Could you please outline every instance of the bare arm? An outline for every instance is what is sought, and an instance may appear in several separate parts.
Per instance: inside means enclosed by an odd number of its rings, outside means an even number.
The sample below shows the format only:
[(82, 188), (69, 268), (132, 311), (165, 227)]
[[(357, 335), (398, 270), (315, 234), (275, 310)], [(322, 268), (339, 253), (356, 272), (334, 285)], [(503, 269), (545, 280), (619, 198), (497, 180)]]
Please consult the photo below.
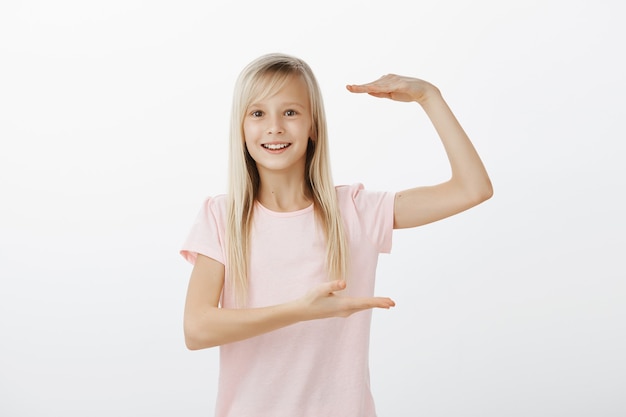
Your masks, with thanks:
[(367, 93), (373, 96), (407, 102), (417, 102), (423, 108), (436, 130), (442, 142), (451, 167), (451, 178), (447, 181), (437, 185), (412, 188), (397, 193), (394, 212), (394, 229), (407, 228), (419, 226), (445, 218), (468, 209), (490, 198), (493, 193), (491, 182), (480, 158), (469, 138), (450, 109), (437, 88), (428, 82), (419, 79), (389, 74), (369, 84), (347, 86), (348, 90), (355, 93)]
[(368, 297), (360, 298), (346, 297), (336, 294), (345, 288), (345, 281), (332, 281), (321, 284), (302, 297), (288, 303), (260, 308), (240, 309), (219, 308), (219, 300), (224, 281), (224, 265), (206, 256), (198, 255), (189, 282), (184, 315), (184, 325), (185, 341), (188, 348), (194, 350), (216, 346), (246, 339), (303, 321), (333, 317), (346, 317), (356, 312), (373, 308), (389, 308), (395, 305), (389, 298), (379, 297)]

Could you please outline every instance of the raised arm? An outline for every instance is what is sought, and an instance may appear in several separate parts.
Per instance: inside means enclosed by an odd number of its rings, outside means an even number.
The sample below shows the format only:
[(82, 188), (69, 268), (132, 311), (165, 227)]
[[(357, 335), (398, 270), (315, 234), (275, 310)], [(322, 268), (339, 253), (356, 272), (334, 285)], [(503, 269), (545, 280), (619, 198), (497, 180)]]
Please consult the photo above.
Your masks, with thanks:
[(389, 298), (379, 297), (356, 298), (342, 296), (337, 293), (345, 288), (345, 281), (331, 281), (323, 283), (298, 299), (284, 304), (259, 308), (239, 309), (230, 309), (218, 307), (224, 281), (224, 265), (213, 259), (202, 255), (198, 255), (189, 282), (184, 313), (184, 333), (187, 347), (192, 350), (201, 349), (238, 341), (266, 333), (302, 321), (334, 317), (345, 317), (360, 311), (373, 308), (389, 308), (395, 305)]
[(435, 185), (412, 188), (397, 193), (394, 212), (394, 228), (399, 229), (419, 226), (445, 218), (468, 209), (490, 198), (493, 193), (491, 182), (483, 164), (471, 141), (436, 87), (428, 82), (415, 78), (389, 74), (371, 83), (360, 85), (348, 85), (347, 89), (354, 93), (367, 93), (375, 97), (384, 98), (406, 102), (418, 102), (426, 113), (441, 139), (451, 167), (451, 177), (448, 181)]

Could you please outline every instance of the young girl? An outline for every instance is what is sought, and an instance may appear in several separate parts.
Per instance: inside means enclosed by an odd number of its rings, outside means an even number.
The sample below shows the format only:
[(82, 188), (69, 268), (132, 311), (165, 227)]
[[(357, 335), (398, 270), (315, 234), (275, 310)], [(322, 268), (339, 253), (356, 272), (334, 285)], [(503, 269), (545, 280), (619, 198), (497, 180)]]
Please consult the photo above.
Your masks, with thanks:
[(376, 413), (369, 382), (368, 353), (372, 309), (394, 307), (392, 299), (373, 296), (378, 254), (390, 252), (393, 229), (416, 227), (454, 215), (492, 197), (491, 182), (474, 147), (435, 86), (419, 79), (389, 74), (365, 85), (347, 85), (349, 92), (420, 104), (438, 132), (451, 165), (451, 177), (446, 183), (394, 192), (372, 192), (357, 184), (336, 187), (332, 181), (328, 153), (328, 135), (322, 97), (311, 67), (298, 58), (281, 54), (269, 54), (252, 61), (239, 76), (234, 93), (231, 122), (228, 194), (206, 199), (180, 253), (193, 264), (184, 313), (184, 330), (187, 347), (196, 350), (220, 345), (220, 373), (215, 416), (222, 417), (375, 417)]

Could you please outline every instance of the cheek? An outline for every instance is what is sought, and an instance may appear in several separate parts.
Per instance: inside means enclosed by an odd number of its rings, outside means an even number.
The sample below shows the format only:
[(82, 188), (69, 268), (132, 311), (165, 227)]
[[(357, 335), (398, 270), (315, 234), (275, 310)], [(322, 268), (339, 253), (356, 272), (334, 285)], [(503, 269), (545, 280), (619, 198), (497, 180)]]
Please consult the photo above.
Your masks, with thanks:
[(258, 136), (260, 132), (259, 131), (260, 128), (258, 124), (250, 123), (243, 123), (242, 128), (245, 141), (246, 140), (252, 140), (257, 136)]
[(249, 142), (253, 137), (254, 136), (252, 131), (249, 126), (244, 125), (242, 130), (243, 132), (243, 136), (244, 144), (248, 144)]

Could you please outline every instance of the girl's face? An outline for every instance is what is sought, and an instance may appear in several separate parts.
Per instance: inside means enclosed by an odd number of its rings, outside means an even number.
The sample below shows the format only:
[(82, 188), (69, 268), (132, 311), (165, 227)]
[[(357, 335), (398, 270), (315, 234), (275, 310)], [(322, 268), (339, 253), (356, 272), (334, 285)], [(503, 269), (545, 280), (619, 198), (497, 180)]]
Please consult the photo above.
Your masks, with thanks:
[(291, 76), (283, 87), (273, 95), (264, 99), (252, 103), (247, 109), (243, 123), (243, 128), (246, 147), (251, 156), (255, 160), (261, 179), (265, 173), (281, 173), (289, 175), (304, 175), (307, 145), (312, 133), (312, 120), (307, 85), (300, 76)]

